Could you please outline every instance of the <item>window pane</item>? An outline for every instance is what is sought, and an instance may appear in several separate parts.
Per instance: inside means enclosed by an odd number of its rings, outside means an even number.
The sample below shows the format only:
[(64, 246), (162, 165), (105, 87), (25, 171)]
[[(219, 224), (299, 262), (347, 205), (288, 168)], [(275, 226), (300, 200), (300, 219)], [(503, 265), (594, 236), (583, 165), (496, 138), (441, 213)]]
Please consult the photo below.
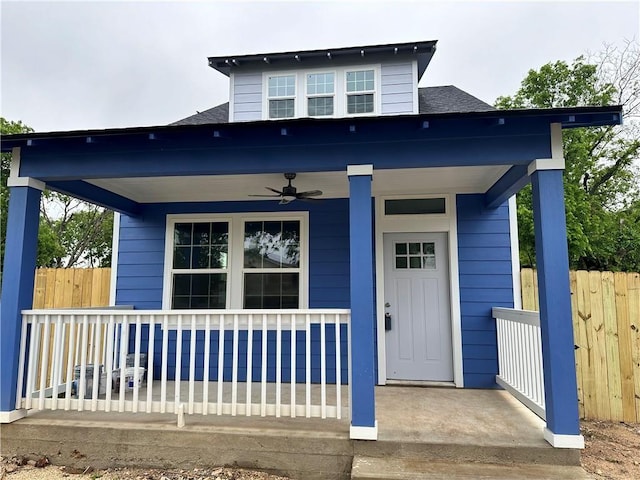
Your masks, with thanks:
[(193, 245), (210, 245), (210, 237), (211, 223), (194, 223), (193, 228)]
[(445, 207), (445, 198), (428, 198), (426, 199), (411, 199), (385, 200), (385, 215), (418, 214), (442, 214), (446, 212)]
[(180, 269), (186, 269), (190, 268), (191, 262), (191, 246), (185, 247), (175, 247), (174, 249), (173, 268)]
[(430, 255), (436, 254), (435, 253), (435, 245), (432, 241), (428, 243), (424, 243), (422, 244), (422, 248), (423, 254)]
[(192, 223), (176, 223), (174, 229), (174, 245), (190, 245), (191, 241)]
[(300, 222), (296, 221), (284, 222), (249, 222), (245, 222), (244, 263), (245, 268), (299, 268), (299, 240)]
[(192, 256), (191, 269), (204, 269), (209, 268), (209, 247), (206, 246), (202, 247), (193, 247)]
[(436, 260), (435, 255), (429, 255), (423, 257), (423, 268), (426, 269), (435, 269), (436, 267)]
[(173, 279), (173, 287), (172, 308), (176, 309), (197, 308), (225, 308), (226, 304), (226, 274), (219, 273), (211, 274), (199, 274), (174, 274)]
[(421, 247), (420, 243), (409, 243), (409, 253), (412, 254), (420, 254), (421, 252), (420, 247)]
[(347, 92), (351, 92), (368, 91), (374, 90), (375, 86), (374, 79), (374, 70), (364, 70), (358, 71), (347, 72)]
[(320, 116), (333, 115), (333, 97), (314, 97), (308, 99), (308, 116)]
[(227, 245), (213, 245), (210, 249), (209, 254), (210, 268), (217, 268), (226, 269), (228, 260), (228, 249)]
[(269, 100), (269, 118), (290, 118), (294, 116), (294, 99), (285, 99), (281, 100)]
[(299, 308), (299, 273), (247, 273), (244, 277), (244, 308)]
[(395, 250), (396, 254), (406, 254), (407, 252), (407, 244), (405, 243), (397, 243), (395, 246)]
[(334, 73), (320, 73), (318, 74), (307, 74), (307, 93), (310, 95), (319, 94), (334, 93)]
[(269, 95), (270, 97), (279, 96), (295, 96), (295, 75), (287, 75), (285, 76), (280, 76), (270, 77), (268, 83)]
[(396, 257), (396, 269), (406, 269), (407, 267), (407, 258), (405, 257)]
[(409, 260), (409, 264), (411, 269), (418, 269), (422, 267), (421, 262), (421, 257), (410, 257)]
[(350, 114), (366, 113), (370, 113), (374, 111), (373, 94), (364, 94), (362, 95), (349, 95), (347, 98), (347, 112)]

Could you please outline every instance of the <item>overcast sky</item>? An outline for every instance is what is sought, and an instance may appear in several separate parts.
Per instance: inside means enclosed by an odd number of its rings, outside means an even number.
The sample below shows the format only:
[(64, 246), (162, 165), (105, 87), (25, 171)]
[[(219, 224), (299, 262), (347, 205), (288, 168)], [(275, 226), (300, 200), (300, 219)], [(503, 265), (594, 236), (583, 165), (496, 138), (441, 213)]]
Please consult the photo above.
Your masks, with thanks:
[(260, 2), (159, 2), (42, 2), (1, 0), (1, 93), (0, 114), (8, 120), (20, 120), (38, 131), (104, 128), (166, 124), (228, 100), (228, 78), (207, 66), (207, 57), (438, 39), (438, 49), (421, 82), (421, 86), (453, 84), (491, 104), (497, 96), (514, 93), (528, 70), (559, 59), (570, 61), (587, 51), (598, 52), (605, 42), (620, 45), (626, 39), (640, 39), (640, 1), (562, 2), (451, 2), (420, 1)]

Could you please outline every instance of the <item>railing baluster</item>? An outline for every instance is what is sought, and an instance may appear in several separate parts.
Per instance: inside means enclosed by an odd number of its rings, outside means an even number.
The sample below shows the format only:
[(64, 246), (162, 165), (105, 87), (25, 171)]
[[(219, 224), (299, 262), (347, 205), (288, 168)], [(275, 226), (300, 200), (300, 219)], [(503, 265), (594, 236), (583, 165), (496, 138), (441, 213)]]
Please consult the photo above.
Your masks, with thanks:
[(147, 353), (147, 359), (146, 386), (147, 390), (146, 405), (146, 413), (152, 413), (153, 391), (154, 381), (153, 383), (154, 371), (154, 356), (155, 330), (156, 324), (155, 326), (156, 317), (153, 315), (149, 315), (149, 329)]
[(123, 313), (120, 329), (119, 356), (119, 385), (118, 408), (118, 412), (123, 412), (125, 408), (125, 397), (126, 375), (126, 357), (128, 349), (128, 335), (129, 337), (128, 319), (127, 315)]
[(191, 314), (190, 346), (189, 378), (189, 390), (188, 411), (189, 415), (194, 413), (195, 384), (195, 368), (196, 346), (196, 319), (195, 314)]
[(139, 394), (140, 385), (138, 380), (139, 378), (141, 343), (141, 317), (139, 313), (136, 316), (135, 332), (134, 351), (133, 386), (133, 412), (137, 414), (138, 410)]
[(175, 365), (174, 392), (174, 412), (172, 413), (178, 414), (181, 401), (181, 370), (182, 352), (183, 322), (182, 324), (183, 314), (178, 314), (178, 321), (176, 343)]
[(217, 415), (222, 415), (223, 399), (224, 364), (224, 356), (225, 316), (224, 314), (219, 314), (219, 327), (218, 350), (218, 365), (217, 388)]
[(280, 418), (281, 414), (281, 397), (282, 363), (281, 359), (282, 353), (282, 327), (281, 322), (282, 320), (280, 312), (276, 316), (276, 386), (276, 411), (275, 416)]
[[(91, 411), (97, 411), (98, 398), (99, 394), (99, 388), (101, 377), (100, 367), (102, 366), (99, 361), (99, 348), (93, 348), (93, 371), (92, 386), (91, 407)], [(93, 330), (94, 336), (93, 341), (94, 345), (98, 345), (101, 343), (99, 339), (102, 329), (101, 319), (99, 315), (97, 315), (95, 324)]]
[(296, 313), (291, 313), (291, 332), (290, 341), (291, 339), (290, 354), (291, 358), (290, 365), (290, 406), (291, 410), (290, 414), (292, 418), (296, 417), (296, 341), (297, 337), (296, 318)]
[(325, 419), (327, 415), (326, 394), (326, 318), (324, 313), (321, 314), (320, 333), (320, 344), (321, 354), (320, 356), (321, 364), (321, 418)]
[(253, 364), (252, 366), (253, 348), (253, 314), (248, 314), (247, 339), (247, 356), (246, 362), (247, 366), (246, 381), (246, 396), (245, 403), (246, 407), (245, 416), (252, 416), (252, 372)]
[(209, 390), (209, 380), (210, 358), (211, 325), (210, 321), (211, 315), (206, 313), (205, 320), (205, 335), (204, 339), (205, 343), (204, 347), (203, 370), (202, 400), (202, 415), (208, 415)]
[(267, 377), (267, 315), (263, 313), (262, 318), (262, 333), (261, 364), (261, 400), (260, 413), (262, 417), (266, 416), (266, 405), (267, 401), (266, 397)]
[(50, 324), (50, 315), (46, 314), (44, 320), (44, 332), (42, 341), (43, 345), (42, 350), (42, 357), (40, 375), (38, 410), (44, 410), (44, 403), (47, 377), (49, 350)]
[(113, 369), (114, 371), (113, 359), (115, 339), (114, 318), (112, 313), (109, 317), (106, 338), (106, 361), (105, 370), (106, 374), (105, 401), (105, 411), (108, 412), (111, 410), (111, 403), (113, 383)]
[(238, 378), (238, 361), (239, 341), (239, 337), (238, 314), (233, 314), (233, 332), (232, 355), (233, 355), (232, 362), (232, 384), (231, 413), (233, 417), (237, 414), (237, 400)]
[[(22, 408), (23, 402), (23, 396), (24, 378), (25, 368), (29, 368), (28, 361), (25, 357), (26, 353), (27, 333), (27, 326), (32, 315), (24, 314), (21, 319), (21, 334), (20, 338), (19, 361), (16, 395), (16, 409), (18, 410)], [(33, 333), (33, 325), (30, 332)]]
[(167, 393), (168, 362), (168, 344), (169, 336), (168, 315), (164, 313), (163, 317), (162, 328), (162, 332), (161, 371), (161, 380), (160, 413), (166, 413)]
[(341, 330), (340, 315), (335, 313), (335, 345), (336, 343), (335, 352), (335, 365), (336, 405), (336, 418), (341, 420), (341, 409), (342, 411), (341, 400), (341, 335), (340, 328)]
[(305, 414), (306, 418), (311, 418), (311, 328), (310, 315), (308, 312), (305, 316), (305, 401)]
[(86, 378), (87, 356), (89, 329), (88, 316), (86, 313), (83, 317), (81, 344), (80, 361), (80, 374), (77, 385), (76, 391), (78, 395), (78, 411), (84, 411), (84, 400), (86, 396)]
[(63, 347), (63, 327), (62, 318), (59, 313), (56, 317), (54, 336), (53, 363), (51, 371), (52, 374), (50, 379), (52, 390), (52, 403), (51, 410), (57, 410), (58, 406), (59, 385), (61, 381), (61, 370)]
[(40, 347), (40, 329), (41, 331), (38, 315), (34, 315), (32, 320), (31, 337), (29, 345), (29, 355), (27, 367), (27, 383), (25, 409), (30, 409), (32, 405), (32, 395), (35, 389), (37, 368), (37, 357)]
[(74, 366), (73, 359), (75, 355), (74, 349), (76, 333), (76, 316), (72, 314), (69, 317), (69, 334), (67, 354), (66, 384), (65, 389), (65, 393), (64, 410), (67, 411), (71, 409), (72, 384), (74, 375)]

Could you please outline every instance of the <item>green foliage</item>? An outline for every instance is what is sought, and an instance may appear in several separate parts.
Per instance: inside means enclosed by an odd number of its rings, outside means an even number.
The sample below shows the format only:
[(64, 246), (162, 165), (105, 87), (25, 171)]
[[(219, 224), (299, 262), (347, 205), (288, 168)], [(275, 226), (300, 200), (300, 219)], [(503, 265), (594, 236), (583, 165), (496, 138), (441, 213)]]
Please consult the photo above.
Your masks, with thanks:
[[(566, 165), (564, 180), (568, 246), (571, 267), (577, 269), (640, 271), (640, 177), (637, 172), (640, 153), (640, 129), (636, 118), (640, 111), (640, 44), (629, 42), (622, 51), (608, 47), (588, 61), (580, 56), (570, 64), (560, 61), (544, 65), (538, 70), (530, 70), (515, 95), (500, 97), (495, 102), (497, 108), (540, 108), (619, 104), (623, 106), (626, 126), (612, 126), (586, 129), (580, 128), (563, 131), (564, 154)], [(535, 266), (535, 246), (531, 200), (531, 190), (529, 186), (518, 193), (518, 219), (521, 262), (523, 266)]]
[[(44, 190), (39, 226), (37, 267), (110, 266), (113, 219), (113, 213), (102, 208), (79, 201), (67, 196)], [(6, 231), (9, 197), (9, 190), (7, 186), (7, 179), (10, 173), (11, 154), (3, 153), (1, 159), (0, 206), (0, 263), (4, 258)], [(20, 122), (8, 121), (0, 117), (0, 134), (30, 133), (34, 131)]]

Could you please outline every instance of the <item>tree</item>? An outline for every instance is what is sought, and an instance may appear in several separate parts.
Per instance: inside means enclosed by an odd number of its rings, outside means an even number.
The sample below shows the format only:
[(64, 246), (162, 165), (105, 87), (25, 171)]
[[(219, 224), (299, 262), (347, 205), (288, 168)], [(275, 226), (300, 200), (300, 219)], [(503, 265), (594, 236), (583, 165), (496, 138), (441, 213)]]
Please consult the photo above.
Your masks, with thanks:
[[(601, 53), (575, 59), (570, 65), (563, 61), (546, 64), (538, 70), (530, 70), (515, 95), (500, 97), (495, 102), (497, 108), (543, 108), (576, 106), (623, 105), (625, 126), (563, 130), (564, 152), (566, 166), (564, 177), (567, 229), (570, 263), (572, 268), (606, 270), (640, 270), (640, 177), (638, 173), (638, 161), (640, 154), (640, 128), (637, 120), (640, 113), (640, 44), (628, 41), (623, 49), (606, 46)], [(535, 266), (535, 251), (530, 186), (518, 193), (518, 218), (521, 264)]]
[[(113, 213), (100, 207), (57, 193), (45, 190), (41, 204), (41, 211), (39, 229), (37, 267), (110, 266), (111, 257), (111, 242), (113, 222)], [(11, 154), (3, 153), (1, 158), (0, 207), (0, 262), (4, 260), (4, 255), (9, 197), (7, 182), (10, 172)], [(13, 122), (0, 117), (0, 131), (2, 135), (33, 132), (33, 130), (19, 121)], [(0, 272), (4, 264), (0, 263)]]

